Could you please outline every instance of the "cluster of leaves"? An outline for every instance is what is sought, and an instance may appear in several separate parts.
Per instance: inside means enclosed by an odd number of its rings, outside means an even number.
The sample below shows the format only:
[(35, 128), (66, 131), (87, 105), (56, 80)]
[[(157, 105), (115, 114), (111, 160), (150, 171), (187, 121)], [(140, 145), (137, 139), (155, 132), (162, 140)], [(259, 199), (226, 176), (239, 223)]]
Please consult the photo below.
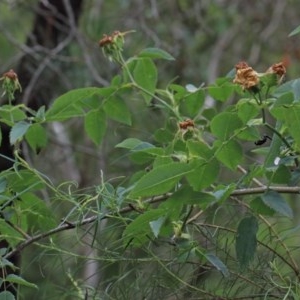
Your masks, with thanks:
[[(281, 216), (292, 219), (293, 211), (283, 193), (300, 193), (297, 183), (300, 179), (298, 156), (300, 148), (300, 139), (298, 131), (300, 127), (300, 80), (296, 79), (280, 85), (275, 73), (262, 74), (255, 87), (244, 89), (238, 84), (233, 82), (234, 72), (208, 86), (182, 86), (171, 82), (165, 89), (157, 88), (158, 79), (157, 60), (174, 60), (171, 55), (161, 49), (149, 48), (126, 60), (122, 55), (123, 33), (115, 33), (110, 39), (108, 35), (100, 44), (107, 55), (121, 66), (120, 74), (113, 78), (108, 87), (90, 87), (72, 90), (56, 99), (48, 110), (43, 107), (35, 111), (22, 104), (17, 105), (9, 104), (0, 106), (0, 123), (10, 126), (10, 143), (15, 149), (14, 167), (0, 173), (1, 236), (10, 242), (10, 248), (1, 250), (2, 267), (12, 267), (9, 258), (16, 252), (41, 239), (61, 231), (113, 217), (123, 224), (121, 231), (122, 250), (139, 248), (146, 249), (151, 253), (156, 244), (163, 241), (165, 247), (178, 250), (168, 258), (170, 262), (183, 264), (200, 263), (210, 272), (216, 268), (228, 281), (237, 272), (242, 272), (241, 280), (257, 268), (255, 261), (257, 244), (261, 245), (289, 269), (282, 277), (274, 261), (268, 267), (280, 278), (287, 276), (291, 278), (282, 289), (270, 282), (265, 288), (251, 280), (254, 288), (243, 292), (268, 294), (270, 289), (279, 298), (285, 293), (296, 293), (299, 273), (297, 264), (283, 242), (284, 254), (259, 240), (256, 236), (262, 236), (267, 227), (270, 241), (274, 235), (280, 240), (275, 230), (266, 218)], [(26, 162), (20, 154), (20, 144), (26, 141), (34, 153), (47, 146), (47, 130), (45, 126), (51, 122), (60, 122), (79, 117), (83, 118), (85, 132), (96, 146), (100, 145), (107, 131), (108, 120), (113, 120), (127, 126), (132, 126), (132, 112), (124, 100), (134, 96), (143, 101), (146, 107), (155, 107), (161, 110), (165, 119), (164, 127), (158, 128), (146, 142), (133, 136), (119, 143), (115, 147), (126, 150), (132, 162), (141, 168), (126, 181), (116, 187), (104, 181), (80, 202), (72, 202), (70, 194), (55, 186), (48, 178)], [(60, 224), (49, 208), (36, 192), (47, 188), (55, 198), (71, 202), (73, 206), (69, 213)], [(225, 296), (218, 290), (193, 288), (208, 297), (231, 297), (237, 290), (233, 289)], [(213, 231), (223, 231), (233, 239), (234, 247), (227, 248), (225, 242), (214, 237)], [(4, 285), (10, 282), (36, 287), (21, 277), (8, 275), (3, 281)], [(221, 111), (206, 106), (207, 96), (226, 107)], [(225, 220), (229, 215), (217, 216), (218, 210), (224, 207), (234, 211), (231, 223)], [(204, 222), (204, 214), (213, 214), (212, 222)], [(93, 212), (94, 216), (82, 219), (83, 212)], [(185, 282), (184, 287), (193, 289), (192, 283)], [(166, 264), (165, 269), (171, 272)]]

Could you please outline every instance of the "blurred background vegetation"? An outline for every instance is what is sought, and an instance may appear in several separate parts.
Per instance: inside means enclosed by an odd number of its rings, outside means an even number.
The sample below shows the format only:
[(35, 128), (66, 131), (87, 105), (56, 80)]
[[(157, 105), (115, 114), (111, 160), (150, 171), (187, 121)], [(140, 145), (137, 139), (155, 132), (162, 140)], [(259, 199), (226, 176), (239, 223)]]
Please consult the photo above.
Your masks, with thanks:
[[(237, 1), (223, 0), (202, 1), (180, 0), (116, 0), (112, 1), (96, 0), (79, 0), (76, 15), (69, 10), (71, 2), (63, 0), (56, 1), (18, 0), (1, 0), (0, 5), (0, 74), (12, 69), (24, 71), (24, 62), (30, 80), (19, 74), (23, 92), (19, 100), (29, 104), (35, 98), (33, 105), (48, 104), (61, 94), (72, 89), (88, 86), (106, 86), (118, 72), (118, 67), (105, 58), (98, 46), (99, 39), (115, 30), (136, 32), (126, 37), (125, 56), (129, 57), (146, 47), (160, 47), (175, 57), (175, 62), (164, 62), (159, 64), (159, 85), (163, 88), (169, 83), (201, 85), (213, 83), (216, 78), (224, 76), (233, 69), (237, 62), (244, 60), (259, 72), (263, 72), (272, 64), (283, 60), (287, 67), (288, 78), (297, 78), (300, 55), (300, 42), (298, 36), (289, 38), (288, 34), (299, 25), (300, 2), (295, 0)], [(50, 129), (48, 148), (41, 151), (37, 159), (24, 150), (29, 160), (54, 181), (58, 183), (63, 180), (76, 181), (85, 194), (85, 188), (101, 182), (100, 169), (104, 172), (105, 179), (113, 179), (131, 173), (132, 165), (122, 150), (112, 150), (115, 144), (130, 136), (151, 141), (151, 132), (164, 122), (163, 113), (156, 109), (142, 107), (137, 99), (126, 99), (135, 115), (132, 128), (110, 122), (109, 132), (100, 148), (96, 148), (83, 134), (82, 121), (76, 120), (62, 124), (54, 124)], [(139, 287), (146, 284), (141, 277), (133, 277), (144, 273), (142, 269), (132, 276), (129, 262), (125, 265), (99, 263), (95, 258), (109, 249), (113, 257), (113, 247), (119, 248), (117, 227), (115, 236), (109, 236), (112, 224), (108, 223), (95, 248), (91, 250), (88, 246), (94, 237), (89, 235), (89, 228), (76, 233), (76, 239), (68, 232), (60, 235), (60, 249), (51, 248), (30, 247), (23, 258), (24, 267), (21, 271), (27, 279), (40, 285), (40, 291), (23, 290), (24, 300), (32, 296), (38, 299), (81, 299), (75, 287), (85, 283), (95, 288), (106, 286), (109, 290), (121, 273), (135, 281)], [(33, 31), (38, 16), (45, 14), (42, 4), (55, 14), (44, 15), (48, 22), (37, 25), (44, 38), (42, 43), (36, 40)], [(164, 278), (160, 288), (176, 286), (166, 272), (154, 270), (159, 265), (153, 264), (153, 269), (148, 271)], [(133, 291), (128, 292), (128, 286), (123, 286), (127, 294), (102, 299), (130, 299), (136, 286), (132, 286)], [(57, 200), (56, 213), (61, 217), (69, 209)], [(163, 299), (164, 292), (157, 290), (155, 295), (148, 295), (148, 299)], [(62, 32), (55, 40), (50, 37), (53, 27)], [(207, 105), (214, 107), (216, 103), (207, 98)], [(86, 263), (86, 256), (98, 264)], [(186, 278), (190, 270), (181, 270)], [(143, 299), (141, 293), (134, 299)], [(78, 26), (74, 26), (78, 15)], [(62, 6), (65, 12), (60, 11)]]

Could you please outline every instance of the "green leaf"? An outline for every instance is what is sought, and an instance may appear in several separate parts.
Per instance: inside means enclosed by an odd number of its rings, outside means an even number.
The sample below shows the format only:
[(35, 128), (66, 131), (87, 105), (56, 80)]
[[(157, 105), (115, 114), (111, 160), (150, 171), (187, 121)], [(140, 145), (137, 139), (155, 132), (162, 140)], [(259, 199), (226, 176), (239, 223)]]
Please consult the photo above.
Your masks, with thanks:
[(164, 223), (166, 219), (166, 218), (167, 217), (163, 216), (161, 217), (156, 220), (149, 222), (150, 227), (154, 236), (157, 238), (160, 232), (161, 228)]
[(133, 151), (138, 151), (151, 148), (156, 148), (155, 146), (147, 142), (144, 142), (138, 139), (134, 138), (128, 138), (123, 141), (114, 147), (121, 148), (129, 149)]
[(17, 193), (22, 193), (30, 191), (35, 191), (40, 189), (44, 187), (44, 184), (38, 176), (32, 172), (28, 170), (19, 170), (18, 173), (17, 173), (13, 171), (5, 175), (5, 177), (7, 181), (7, 186), (13, 191)]
[(226, 266), (218, 257), (213, 254), (206, 254), (204, 255), (207, 260), (218, 270), (222, 273), (224, 277), (229, 277), (230, 274), (227, 267)]
[(254, 257), (256, 250), (257, 244), (257, 240), (256, 236), (258, 229), (258, 224), (257, 219), (253, 216), (249, 216), (251, 217), (246, 217), (241, 220), (238, 226), (236, 240), (236, 250), (237, 258), (239, 262), (241, 269), (243, 270), (248, 267), (249, 264)]
[(268, 206), (262, 201), (261, 197), (256, 197), (255, 199), (251, 201), (250, 206), (252, 210), (258, 214), (264, 215), (267, 216), (273, 216), (275, 212), (273, 209)]
[(295, 28), (288, 36), (290, 37), (300, 33), (300, 26), (299, 26)]
[(171, 195), (167, 200), (160, 205), (160, 208), (164, 208), (168, 211), (169, 215), (172, 214), (174, 220), (178, 219), (180, 214), (182, 210), (182, 205), (195, 205), (202, 209), (205, 209), (216, 202), (217, 199), (210, 193), (206, 192), (199, 192), (194, 190), (188, 185), (182, 187)]
[(152, 99), (155, 92), (157, 81), (157, 70), (155, 65), (151, 59), (147, 58), (141, 58), (143, 59), (139, 59), (135, 62), (135, 66), (133, 72), (133, 76), (136, 83), (140, 86), (140, 90), (147, 104), (150, 104), (151, 99)]
[(6, 178), (2, 177), (0, 177), (0, 193), (4, 193), (7, 187), (7, 182)]
[(144, 143), (140, 140), (135, 138), (129, 138), (127, 139), (126, 139), (120, 143), (115, 146), (117, 148), (133, 149), (135, 148), (142, 143)]
[(96, 145), (100, 145), (105, 134), (107, 125), (106, 124), (106, 117), (104, 112), (100, 109), (96, 110), (93, 110), (87, 113), (84, 120), (84, 124), (85, 130), (87, 134)]
[(122, 98), (118, 97), (110, 97), (104, 102), (103, 107), (104, 110), (107, 116), (112, 119), (119, 122), (127, 125), (131, 125), (131, 114), (128, 108), (128, 107)]
[(235, 89), (235, 87), (231, 84), (225, 83), (224, 85), (220, 86), (209, 86), (208, 88), (208, 92), (210, 96), (216, 100), (222, 101), (226, 101), (233, 93)]
[(147, 49), (143, 49), (138, 55), (140, 57), (146, 57), (154, 59), (160, 59), (171, 60), (175, 60), (175, 58), (165, 51), (161, 49), (157, 48), (145, 48)]
[(213, 193), (214, 196), (219, 203), (221, 203), (228, 199), (232, 192), (235, 190), (236, 186), (234, 183), (230, 183), (232, 184), (226, 185), (227, 186), (221, 185), (217, 186), (214, 192)]
[(204, 188), (208, 187), (212, 184), (214, 183), (218, 176), (219, 172), (219, 164), (217, 160), (216, 159), (212, 159), (208, 161), (207, 161), (203, 159), (197, 159), (192, 162), (193, 167), (193, 171), (187, 175), (187, 179), (189, 183), (196, 191), (200, 191)]
[(216, 151), (216, 155), (217, 159), (230, 169), (235, 170), (235, 169), (239, 163), (240, 164), (243, 159), (243, 153), (242, 148), (239, 143), (233, 140), (228, 140), (230, 141), (224, 142), (216, 141), (214, 144), (217, 150)]
[(0, 300), (15, 300), (15, 298), (13, 294), (11, 292), (7, 291), (2, 291), (4, 292), (0, 292)]
[(190, 118), (195, 118), (198, 114), (204, 103), (205, 98), (205, 94), (203, 90), (201, 89), (200, 89), (192, 93), (188, 93), (180, 102), (179, 105), (179, 109), (182, 115), (186, 115)]
[(175, 185), (183, 176), (188, 174), (191, 170), (189, 165), (185, 163), (180, 163), (174, 162), (174, 163), (162, 165), (152, 170), (141, 178), (136, 184), (133, 189), (129, 195), (129, 198), (146, 197), (158, 195), (165, 193), (172, 189)]
[(9, 282), (14, 283), (25, 286), (38, 289), (37, 285), (34, 284), (27, 281), (23, 278), (17, 275), (13, 274), (9, 274), (7, 277), (6, 275), (5, 282)]
[[(100, 88), (94, 87), (86, 87), (88, 88), (75, 89), (68, 92), (62, 95), (55, 100), (49, 110), (47, 111), (45, 116), (47, 121), (60, 121), (68, 119), (74, 117), (82, 116), (85, 114), (84, 109), (85, 107), (84, 102), (90, 98), (96, 93), (100, 94), (104, 91)], [(110, 92), (111, 94), (111, 89)]]
[[(291, 173), (290, 168), (285, 165), (281, 164), (280, 165), (269, 169), (266, 173), (267, 177), (270, 180), (268, 181), (274, 183), (279, 184), (288, 184), (290, 181), (291, 177)], [(293, 161), (293, 157), (289, 158)]]
[(295, 102), (299, 102), (300, 100), (300, 79), (298, 78), (284, 83), (284, 84), (278, 86), (273, 92), (273, 96), (274, 96), (277, 98), (283, 95), (283, 94), (292, 92), (294, 96), (295, 100)]
[(22, 216), (26, 217), (28, 226), (31, 232), (38, 231), (46, 231), (54, 228), (57, 221), (55, 217), (51, 208), (41, 199), (32, 193), (25, 193), (20, 196), (21, 201), (19, 207), (20, 205), (20, 209)]
[(187, 147), (189, 151), (189, 157), (192, 158), (203, 158), (207, 160), (210, 160), (214, 154), (213, 150), (204, 142), (202, 141), (188, 140), (186, 143)]
[(258, 115), (260, 111), (256, 104), (257, 103), (254, 103), (248, 99), (240, 99), (237, 105), (238, 113), (238, 117), (242, 120), (244, 124), (247, 124), (248, 121), (254, 118)]
[(241, 120), (237, 115), (236, 113), (226, 112), (224, 112), (217, 115), (212, 119), (211, 124), (211, 131), (215, 136), (221, 140), (226, 140), (231, 137), (235, 130), (242, 127), (243, 125), (242, 121)]
[(47, 132), (44, 128), (44, 127), (37, 123), (36, 124), (32, 124), (28, 130), (25, 135), (26, 140), (34, 152), (38, 152), (41, 148), (44, 148), (47, 144)]
[(13, 126), (13, 124), (19, 121), (24, 120), (28, 117), (26, 115), (18, 106), (6, 105), (1, 105), (0, 108), (0, 118), (1, 122), (2, 122), (9, 125), (9, 126)]
[(284, 216), (291, 218), (293, 218), (293, 212), (291, 208), (287, 203), (285, 199), (277, 192), (272, 190), (268, 191), (261, 196), (261, 198), (265, 204), (271, 208), (278, 213)]
[(147, 241), (149, 241), (149, 236), (153, 236), (153, 232), (150, 226), (150, 223), (159, 219), (160, 218), (164, 218), (165, 210), (159, 209), (153, 209), (148, 211), (147, 211), (132, 221), (126, 228), (123, 233), (124, 243), (125, 246), (128, 246), (129, 242), (132, 245), (136, 246), (140, 246), (146, 242)]
[(23, 137), (24, 136), (31, 125), (31, 124), (25, 121), (21, 121), (17, 123), (12, 127), (12, 128), (9, 135), (10, 140), (10, 144), (13, 145), (17, 142), (21, 141)]

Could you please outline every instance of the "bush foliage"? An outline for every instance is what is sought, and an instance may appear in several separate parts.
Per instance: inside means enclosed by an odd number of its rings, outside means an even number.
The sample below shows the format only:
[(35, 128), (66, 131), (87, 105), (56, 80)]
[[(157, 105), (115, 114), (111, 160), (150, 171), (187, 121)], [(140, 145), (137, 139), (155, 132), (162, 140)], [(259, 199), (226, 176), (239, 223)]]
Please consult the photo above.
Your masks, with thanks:
[[(14, 93), (21, 89), (17, 75), (12, 70), (2, 75), (3, 89), (9, 103), (0, 107), (0, 121), (11, 128), (9, 140), (14, 150), (13, 167), (0, 173), (1, 238), (9, 241), (10, 247), (1, 250), (2, 268), (13, 267), (10, 258), (15, 254), (34, 247), (38, 248), (40, 259), (47, 259), (54, 254), (63, 259), (72, 259), (86, 263), (93, 261), (98, 263), (101, 279), (95, 287), (87, 286), (80, 276), (80, 268), (70, 271), (62, 268), (70, 288), (65, 289), (61, 286), (54, 291), (49, 287), (39, 292), (40, 298), (46, 292), (62, 299), (172, 299), (230, 299), (262, 299), (299, 297), (299, 251), (294, 209), (300, 190), (299, 152), (300, 148), (300, 79), (284, 82), (286, 71), (284, 63), (275, 63), (264, 73), (257, 72), (245, 62), (238, 62), (233, 70), (210, 85), (203, 84), (182, 86), (172, 81), (164, 88), (158, 87), (159, 63), (164, 60), (172, 63), (173, 57), (162, 49), (148, 48), (129, 58), (123, 56), (124, 41), (130, 32), (115, 32), (102, 38), (99, 44), (105, 56), (119, 66), (119, 74), (114, 77), (108, 87), (88, 87), (72, 90), (58, 97), (49, 108), (41, 107), (36, 111), (22, 104), (14, 104)], [(26, 143), (36, 155), (47, 145), (49, 123), (64, 122), (74, 118), (83, 118), (85, 135), (98, 147), (110, 132), (110, 121), (118, 122), (128, 128), (128, 138), (114, 145), (133, 166), (124, 177), (120, 173), (117, 178), (108, 178), (101, 172), (98, 185), (80, 189), (72, 182), (62, 182), (58, 185), (23, 158), (22, 149)], [(136, 126), (134, 118), (136, 102), (143, 110), (143, 118), (147, 118), (147, 112), (155, 110), (162, 114), (164, 125), (157, 127), (147, 140), (142, 140), (131, 131)], [(25, 293), (25, 287), (41, 289), (37, 282), (31, 283), (24, 271), (20, 276), (12, 274), (3, 277), (1, 284), (17, 283)], [(82, 244), (95, 252), (92, 257), (79, 254), (77, 246)], [(0, 299), (14, 299), (10, 292), (2, 292)], [(46, 190), (49, 200), (44, 200)], [(211, 98), (216, 105), (211, 106)]]

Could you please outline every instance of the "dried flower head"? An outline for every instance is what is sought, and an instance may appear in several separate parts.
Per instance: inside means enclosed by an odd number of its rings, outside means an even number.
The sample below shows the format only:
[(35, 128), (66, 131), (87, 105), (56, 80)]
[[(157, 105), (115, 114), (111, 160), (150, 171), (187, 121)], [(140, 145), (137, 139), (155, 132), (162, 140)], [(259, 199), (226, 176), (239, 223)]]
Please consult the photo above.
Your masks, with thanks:
[(16, 73), (12, 69), (5, 73), (4, 73), (0, 79), (0, 80), (4, 80), (3, 81), (2, 87), (4, 91), (2, 95), (2, 96), (6, 94), (8, 95), (8, 97), (9, 101), (15, 100), (14, 99), (14, 95), (17, 90), (21, 91), (22, 89)]
[(283, 62), (278, 63), (274, 64), (266, 71), (266, 74), (276, 74), (277, 76), (277, 83), (280, 84), (284, 78), (286, 74), (286, 68)]
[(123, 49), (124, 43), (124, 36), (133, 31), (122, 32), (118, 31), (114, 31), (111, 35), (106, 35), (105, 33), (98, 43), (101, 48), (102, 48), (104, 55), (108, 57), (111, 60), (120, 61), (120, 56)]
[(245, 62), (240, 62), (235, 66), (236, 70), (236, 74), (234, 79), (233, 82), (242, 85), (243, 89), (250, 89), (258, 85), (259, 84), (259, 80), (258, 73), (251, 67)]
[(179, 122), (179, 128), (185, 130), (189, 128), (189, 127), (194, 128), (195, 125), (193, 120), (189, 119), (184, 120), (186, 121)]

